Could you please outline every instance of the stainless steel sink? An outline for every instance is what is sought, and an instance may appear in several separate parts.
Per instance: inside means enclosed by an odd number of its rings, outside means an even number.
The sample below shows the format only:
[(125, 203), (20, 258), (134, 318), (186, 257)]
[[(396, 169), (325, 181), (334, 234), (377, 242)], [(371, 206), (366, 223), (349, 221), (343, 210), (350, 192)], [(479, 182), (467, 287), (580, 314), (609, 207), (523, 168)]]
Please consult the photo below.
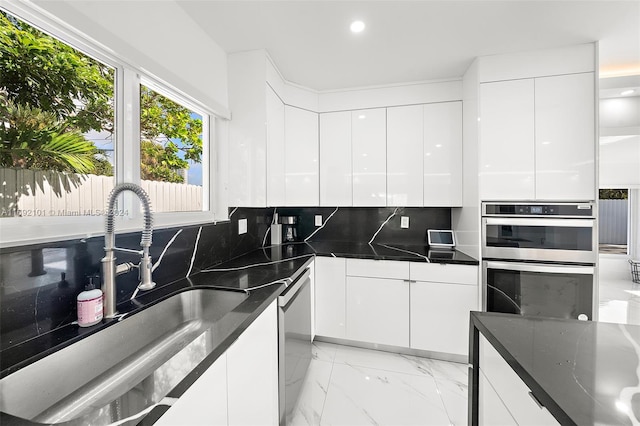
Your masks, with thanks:
[[(216, 323), (248, 297), (245, 293), (210, 289), (193, 289), (173, 296), (59, 351), (0, 380), (0, 410), (15, 416), (42, 423), (89, 424), (107, 424), (136, 416), (158, 403), (199, 363), (213, 350), (217, 330)], [(141, 419), (137, 418), (120, 424), (136, 424)]]

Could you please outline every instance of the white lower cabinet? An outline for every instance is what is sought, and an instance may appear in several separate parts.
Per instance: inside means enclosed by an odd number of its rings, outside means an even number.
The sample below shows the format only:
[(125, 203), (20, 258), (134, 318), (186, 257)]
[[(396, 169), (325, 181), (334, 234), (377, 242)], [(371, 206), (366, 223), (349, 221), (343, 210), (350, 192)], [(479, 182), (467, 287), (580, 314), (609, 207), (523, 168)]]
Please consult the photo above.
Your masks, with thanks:
[(469, 312), (478, 309), (478, 267), (471, 265), (466, 265), (411, 263), (410, 312), (411, 348), (429, 351), (468, 356)]
[(381, 344), (407, 347), (409, 343), (409, 280), (388, 279), (384, 278), (355, 277), (348, 276), (346, 284), (347, 289), (346, 300), (346, 312), (347, 316), (346, 339)]
[[(538, 426), (555, 426), (560, 424), (546, 408), (539, 405), (529, 388), (495, 349), (484, 337), (480, 335), (480, 368), (479, 411), (479, 424), (489, 425), (502, 424), (510, 424)], [(501, 419), (508, 419), (504, 412), (506, 410), (514, 422), (496, 422)], [(500, 419), (495, 417), (500, 414)]]
[(479, 403), (478, 422), (479, 426), (494, 426), (498, 425), (503, 426), (517, 426), (517, 424), (495, 390), (484, 375), (482, 371), (479, 372)]
[(342, 258), (316, 257), (315, 264), (315, 334), (321, 336), (339, 338), (345, 338), (346, 308), (345, 310), (346, 287), (346, 259)]
[(163, 425), (279, 425), (278, 404), (278, 365), (277, 302), (274, 301), (239, 337), (223, 355), (210, 366), (155, 424)]
[(412, 281), (410, 291), (410, 312), (411, 336), (410, 347), (416, 349), (467, 356), (468, 354), (469, 312), (477, 309), (477, 287), (472, 285), (419, 281)]
[(478, 310), (478, 267), (474, 265), (462, 265), (380, 260), (316, 257), (315, 284), (316, 334), (320, 336), (423, 350), (466, 357), (468, 353), (469, 311)]
[(225, 353), (213, 363), (159, 419), (155, 424), (160, 426), (181, 425), (228, 425), (227, 400), (227, 357)]

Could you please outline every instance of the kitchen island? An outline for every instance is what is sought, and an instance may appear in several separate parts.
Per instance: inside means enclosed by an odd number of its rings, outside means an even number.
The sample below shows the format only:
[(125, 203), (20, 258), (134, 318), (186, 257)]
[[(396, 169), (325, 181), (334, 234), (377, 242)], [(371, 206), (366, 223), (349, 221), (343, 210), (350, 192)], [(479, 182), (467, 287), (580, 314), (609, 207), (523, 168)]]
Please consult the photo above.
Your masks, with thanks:
[(472, 312), (470, 318), (470, 358), (472, 362), (469, 377), (469, 424), (532, 424), (593, 425), (636, 425), (640, 416), (640, 326), (597, 322), (519, 316), (510, 314)]

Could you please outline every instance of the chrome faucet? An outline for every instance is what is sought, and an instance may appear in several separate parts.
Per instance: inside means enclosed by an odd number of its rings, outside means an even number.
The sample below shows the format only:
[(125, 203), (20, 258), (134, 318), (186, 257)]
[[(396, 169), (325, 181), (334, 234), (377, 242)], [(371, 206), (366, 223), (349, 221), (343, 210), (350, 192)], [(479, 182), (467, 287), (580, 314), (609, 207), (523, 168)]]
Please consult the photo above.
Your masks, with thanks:
[[(130, 183), (122, 183), (115, 186), (108, 197), (107, 212), (105, 224), (106, 229), (105, 236), (105, 256), (102, 260), (102, 283), (104, 314), (105, 318), (112, 318), (117, 315), (116, 306), (116, 277), (138, 267), (140, 282), (138, 288), (142, 290), (150, 290), (156, 286), (152, 279), (152, 264), (149, 249), (152, 243), (152, 217), (149, 198), (147, 194), (140, 186)], [(134, 192), (141, 201), (143, 207), (144, 223), (144, 228), (142, 232), (141, 243), (142, 250), (134, 250), (115, 247), (114, 218), (114, 208), (116, 199), (119, 194), (126, 190)], [(138, 265), (128, 262), (116, 266), (115, 251), (141, 254), (141, 260)]]

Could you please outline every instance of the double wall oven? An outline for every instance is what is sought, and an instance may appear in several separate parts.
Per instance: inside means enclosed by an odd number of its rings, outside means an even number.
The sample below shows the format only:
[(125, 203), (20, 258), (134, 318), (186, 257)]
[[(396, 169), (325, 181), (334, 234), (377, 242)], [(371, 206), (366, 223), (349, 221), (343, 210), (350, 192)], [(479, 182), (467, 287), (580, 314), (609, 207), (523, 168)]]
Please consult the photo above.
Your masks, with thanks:
[(559, 318), (593, 319), (596, 280), (597, 232), (593, 203), (486, 203), (482, 204), (483, 303), (486, 311)]

